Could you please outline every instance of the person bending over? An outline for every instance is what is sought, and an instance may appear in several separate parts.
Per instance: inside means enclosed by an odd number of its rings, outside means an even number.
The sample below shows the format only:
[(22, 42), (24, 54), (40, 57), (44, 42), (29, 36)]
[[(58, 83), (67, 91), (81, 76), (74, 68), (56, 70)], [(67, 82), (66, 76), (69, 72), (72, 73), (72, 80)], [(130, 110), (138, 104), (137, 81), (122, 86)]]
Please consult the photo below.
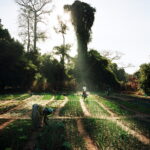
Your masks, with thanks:
[(54, 110), (51, 108), (46, 108), (48, 107), (43, 108), (41, 105), (35, 104), (32, 106), (32, 123), (33, 127), (37, 129), (38, 128), (42, 127), (44, 125), (48, 125), (48, 115), (52, 114)]

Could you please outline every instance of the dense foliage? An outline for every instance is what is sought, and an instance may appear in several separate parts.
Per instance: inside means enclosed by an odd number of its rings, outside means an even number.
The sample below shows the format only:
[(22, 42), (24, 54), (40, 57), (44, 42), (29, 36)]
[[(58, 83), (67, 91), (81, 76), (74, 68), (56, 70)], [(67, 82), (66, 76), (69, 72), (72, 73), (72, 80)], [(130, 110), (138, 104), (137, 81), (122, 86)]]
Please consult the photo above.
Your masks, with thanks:
[[(78, 63), (78, 58), (70, 59), (72, 60), (71, 64), (70, 62), (65, 64), (66, 67), (64, 67), (64, 63), (65, 57), (63, 57), (63, 62), (61, 57), (60, 61), (56, 59), (50, 54), (46, 54), (42, 55), (36, 51), (32, 52), (25, 52), (22, 45), (17, 41), (16, 41), (10, 37), (8, 30), (2, 28), (1, 26), (0, 30), (1, 34), (0, 43), (0, 52), (1, 50), (0, 57), (0, 65), (2, 72), (0, 75), (0, 81), (1, 89), (11, 88), (13, 89), (17, 88), (28, 89), (39, 91), (51, 90), (51, 91), (55, 90), (56, 91), (61, 91), (65, 89), (71, 90), (76, 88), (76, 85), (81, 83), (80, 69)], [(85, 78), (84, 80), (89, 88), (94, 90), (103, 89), (110, 87), (117, 89), (120, 87), (117, 79), (114, 74), (111, 70), (109, 60), (100, 55), (96, 50), (90, 50), (87, 54), (87, 64), (88, 68), (84, 69)], [(68, 47), (65, 51), (61, 51), (61, 47), (58, 46), (59, 49), (55, 50), (55, 54), (61, 55), (65, 53), (66, 58), (70, 58), (69, 54), (66, 52), (70, 49)]]
[(7, 29), (4, 29), (3, 26), (0, 26), (0, 68), (1, 72), (0, 77), (0, 87), (1, 89), (8, 88), (12, 87), (15, 88), (29, 87), (34, 75), (36, 68), (32, 63), (32, 62), (28, 60), (25, 51), (24, 53), (23, 45), (17, 41), (12, 38), (11, 37)]
[[(25, 89), (35, 91), (67, 91), (76, 90), (77, 87), (81, 88), (85, 84), (89, 90), (106, 90), (111, 89), (120, 90), (120, 83), (125, 83), (127, 79), (127, 75), (123, 69), (118, 68), (117, 64), (113, 63), (107, 58), (103, 56), (96, 50), (88, 50), (88, 44), (91, 38), (91, 29), (94, 22), (95, 16), (95, 8), (86, 3), (77, 0), (71, 5), (65, 5), (64, 9), (71, 12), (72, 21), (76, 34), (77, 38), (78, 50), (77, 48), (78, 54), (75, 58), (70, 58), (69, 52), (71, 45), (65, 43), (66, 26), (61, 28), (57, 33), (61, 32), (63, 39), (63, 45), (55, 46), (52, 53), (42, 55), (38, 52), (39, 50), (37, 49), (33, 51), (24, 51), (24, 48), (22, 44), (12, 38), (11, 37), (7, 29), (4, 29), (2, 25), (0, 27), (0, 70), (2, 70), (0, 76), (0, 86), (1, 90), (8, 89)], [(55, 58), (53, 54), (59, 56), (60, 60)], [(65, 25), (60, 22), (60, 26)]]
[(144, 64), (140, 66), (140, 81), (141, 87), (144, 91), (146, 94), (150, 95), (150, 63), (146, 64)]

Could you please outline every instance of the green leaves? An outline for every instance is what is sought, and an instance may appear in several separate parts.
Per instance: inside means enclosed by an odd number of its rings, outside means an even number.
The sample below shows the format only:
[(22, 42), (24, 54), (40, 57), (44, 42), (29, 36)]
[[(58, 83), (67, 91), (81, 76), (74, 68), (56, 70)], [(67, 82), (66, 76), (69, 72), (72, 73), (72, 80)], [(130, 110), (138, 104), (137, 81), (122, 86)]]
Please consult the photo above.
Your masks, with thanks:
[(140, 81), (141, 87), (144, 91), (146, 94), (150, 95), (150, 63), (146, 64), (144, 64), (140, 66)]

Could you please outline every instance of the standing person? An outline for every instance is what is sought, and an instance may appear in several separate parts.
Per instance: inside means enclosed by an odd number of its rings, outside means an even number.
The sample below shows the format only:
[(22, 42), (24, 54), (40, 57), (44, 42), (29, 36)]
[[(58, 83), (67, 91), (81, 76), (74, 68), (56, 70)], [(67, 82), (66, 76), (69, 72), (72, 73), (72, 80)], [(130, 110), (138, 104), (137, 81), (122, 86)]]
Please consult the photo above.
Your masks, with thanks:
[(48, 117), (47, 116), (53, 113), (53, 109), (51, 108), (46, 108), (48, 107), (44, 108), (40, 105), (36, 104), (35, 103), (32, 107), (32, 122), (33, 128), (37, 129), (38, 128), (42, 127), (44, 122), (45, 125), (48, 125), (47, 120), (48, 122)]
[(84, 101), (87, 97), (88, 96), (86, 91), (86, 87), (84, 85), (83, 89), (82, 96), (84, 99)]

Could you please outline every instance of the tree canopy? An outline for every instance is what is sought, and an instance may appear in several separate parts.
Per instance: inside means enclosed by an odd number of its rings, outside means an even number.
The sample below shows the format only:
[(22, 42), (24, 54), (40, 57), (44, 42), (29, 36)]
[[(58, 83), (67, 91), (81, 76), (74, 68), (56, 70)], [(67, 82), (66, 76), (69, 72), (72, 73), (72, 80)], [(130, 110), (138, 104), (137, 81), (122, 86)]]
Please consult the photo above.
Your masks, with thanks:
[(140, 81), (141, 87), (144, 91), (146, 94), (150, 95), (150, 63), (146, 64), (142, 64), (140, 67)]

